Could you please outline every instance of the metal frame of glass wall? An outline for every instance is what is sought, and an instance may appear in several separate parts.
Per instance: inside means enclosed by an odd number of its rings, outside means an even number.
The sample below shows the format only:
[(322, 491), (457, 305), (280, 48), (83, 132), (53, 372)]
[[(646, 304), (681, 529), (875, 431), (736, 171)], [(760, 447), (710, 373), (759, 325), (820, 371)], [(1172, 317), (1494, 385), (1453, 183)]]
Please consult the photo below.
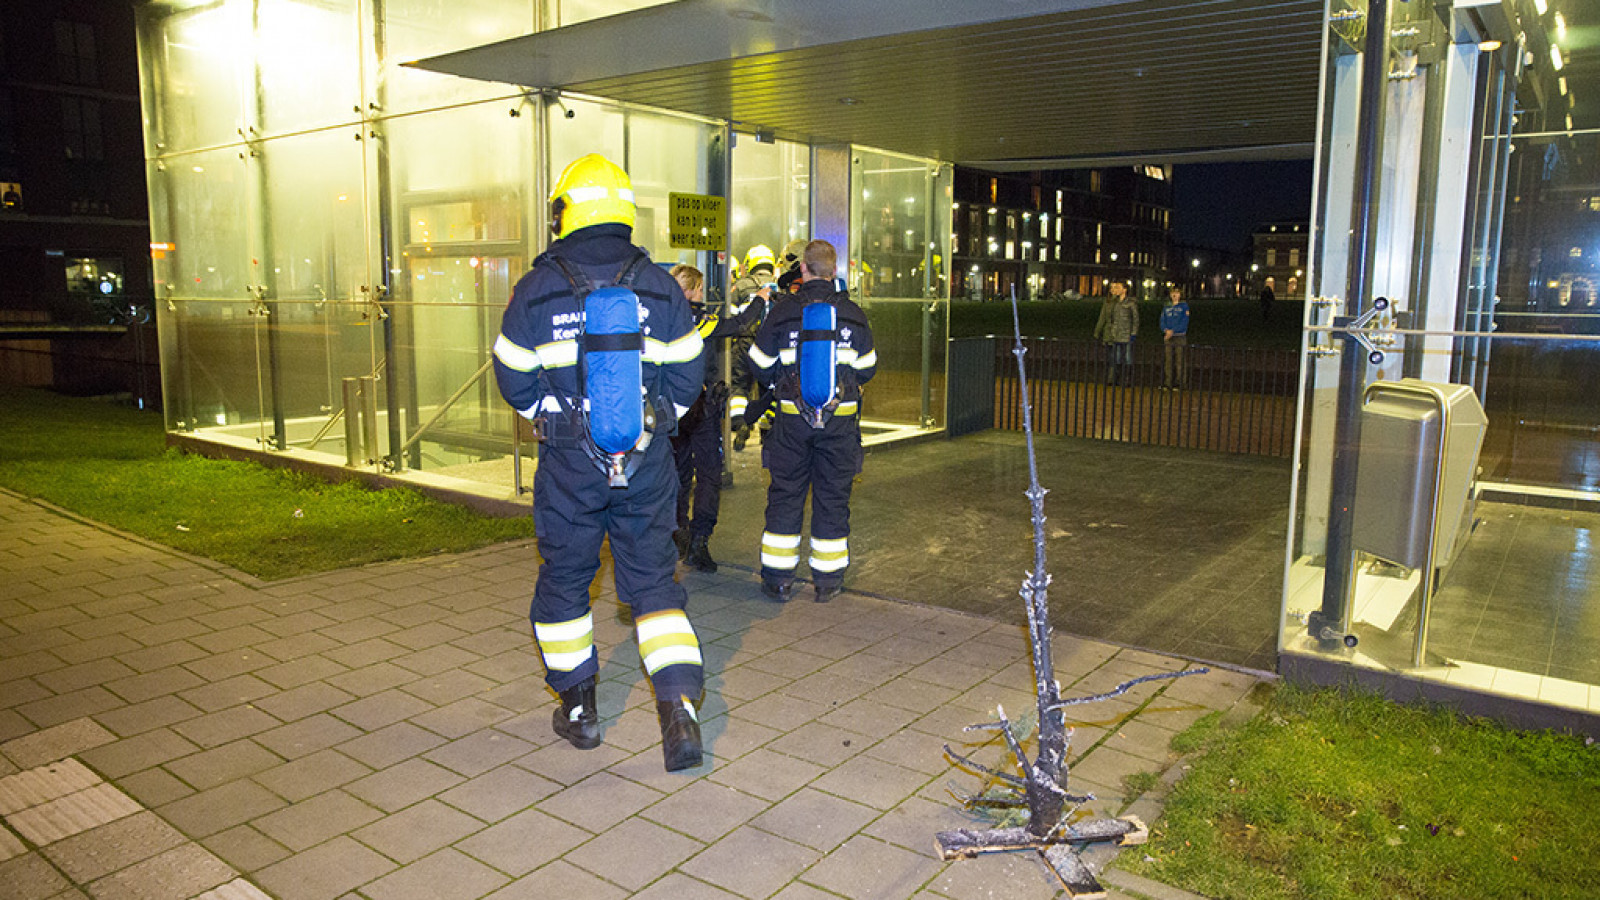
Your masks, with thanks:
[[(1587, 631), (1600, 603), (1600, 572), (1593, 572), (1587, 534), (1600, 523), (1600, 465), (1591, 446), (1600, 400), (1571, 381), (1600, 347), (1600, 311), (1588, 310), (1594, 293), (1561, 289), (1594, 278), (1594, 260), (1553, 259), (1552, 249), (1595, 244), (1600, 235), (1600, 199), (1593, 213), (1577, 210), (1575, 191), (1595, 182), (1596, 134), (1544, 132), (1545, 112), (1528, 104), (1530, 81), (1550, 76), (1516, 41), (1520, 28), (1483, 18), (1476, 4), (1454, 10), (1423, 4), (1331, 1), (1328, 5), (1310, 288), (1302, 365), (1302, 391), (1280, 644), (1280, 671), (1292, 678), (1334, 683), (1369, 676), (1392, 692), (1441, 700), (1516, 701), (1548, 713), (1545, 722), (1600, 712), (1600, 658)], [(1414, 409), (1414, 422), (1397, 431), (1383, 398), (1409, 391), (1415, 396), (1469, 396), (1466, 412), (1442, 401)], [(1395, 530), (1423, 537), (1424, 554), (1388, 535)], [(1549, 206), (1507, 215), (1507, 204), (1539, 204)], [(1402, 446), (1411, 434), (1433, 435), (1414, 447)], [(1468, 473), (1449, 485), (1452, 470)]]

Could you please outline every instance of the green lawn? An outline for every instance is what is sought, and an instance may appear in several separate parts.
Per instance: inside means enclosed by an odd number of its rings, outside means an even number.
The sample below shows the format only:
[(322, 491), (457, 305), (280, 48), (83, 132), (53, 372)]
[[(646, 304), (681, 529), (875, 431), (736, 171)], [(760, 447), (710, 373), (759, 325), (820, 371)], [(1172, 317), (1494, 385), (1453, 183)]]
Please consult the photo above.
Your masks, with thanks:
[(1200, 748), (1152, 831), (1151, 843), (1119, 853), (1115, 866), (1219, 900), (1499, 900), (1503, 898), (1562, 900), (1600, 897), (1600, 867), (1593, 827), (1600, 819), (1600, 748), (1572, 736), (1514, 731), (1440, 711), (1406, 707), (1369, 695), (1281, 687), (1262, 713), (1236, 729), (1206, 730), (1207, 723), (1180, 738), (1179, 751)]
[(332, 484), (310, 476), (246, 463), (210, 459), (166, 449), (161, 416), (111, 404), (19, 388), (0, 387), (0, 486), (48, 501), (83, 516), (190, 553), (220, 561), (267, 580), (382, 560), (464, 550), (534, 535), (531, 517), (499, 520), (404, 489), (371, 490), (352, 482)]

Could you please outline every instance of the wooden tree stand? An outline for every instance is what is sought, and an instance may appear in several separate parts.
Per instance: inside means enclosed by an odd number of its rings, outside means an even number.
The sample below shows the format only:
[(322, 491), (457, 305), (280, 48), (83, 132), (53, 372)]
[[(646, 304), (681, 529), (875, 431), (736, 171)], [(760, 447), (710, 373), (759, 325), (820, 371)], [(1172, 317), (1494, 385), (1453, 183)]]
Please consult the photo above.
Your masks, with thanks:
[(1072, 826), (1064, 826), (1049, 837), (1039, 837), (1020, 827), (988, 830), (960, 829), (938, 832), (934, 845), (942, 860), (971, 858), (981, 854), (1035, 849), (1052, 869), (1071, 898), (1086, 900), (1106, 897), (1106, 891), (1079, 857), (1078, 846), (1091, 843), (1112, 842), (1119, 846), (1141, 845), (1148, 840), (1148, 829), (1136, 815), (1115, 819), (1089, 819)]

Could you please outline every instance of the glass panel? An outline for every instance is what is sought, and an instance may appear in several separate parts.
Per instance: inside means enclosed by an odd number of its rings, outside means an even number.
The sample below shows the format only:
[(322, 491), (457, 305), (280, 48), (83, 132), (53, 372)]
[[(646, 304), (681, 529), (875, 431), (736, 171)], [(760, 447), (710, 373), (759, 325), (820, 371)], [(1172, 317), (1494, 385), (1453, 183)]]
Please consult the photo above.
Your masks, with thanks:
[[(376, 48), (379, 71), (371, 81), (374, 101), (387, 115), (499, 97), (520, 95), (520, 90), (512, 85), (461, 78), (403, 66), (406, 62), (532, 33), (536, 27), (536, 0), (382, 0), (383, 45)], [(498, 111), (505, 117), (508, 108), (503, 107)]]
[(672, 192), (705, 193), (707, 183), (708, 147), (719, 129), (699, 121), (565, 98), (562, 102), (573, 114), (570, 118), (556, 110), (547, 117), (550, 128), (550, 164), (547, 184), (552, 184), (569, 162), (589, 153), (600, 153), (627, 170), (636, 196), (635, 243), (647, 249), (656, 263), (696, 263), (696, 252), (669, 247), (668, 194)]
[(635, 192), (637, 207), (634, 241), (648, 251), (655, 262), (697, 264), (698, 251), (670, 248), (668, 193), (707, 193), (708, 153), (712, 138), (720, 129), (696, 120), (629, 111), (626, 116), (628, 153), (623, 165), (628, 172)]
[(485, 103), (390, 120), (385, 125), (390, 157), (394, 238), (399, 255), (391, 299), (394, 366), (399, 408), (381, 414), (397, 416), (404, 466), (510, 485), (511, 419), (486, 366), (507, 298), (531, 258), (529, 222), (543, 222), (542, 203), (534, 198), (533, 116), (509, 117), (501, 103)]
[(949, 278), (945, 263), (950, 253), (952, 194), (951, 168), (926, 161), (856, 147), (852, 152), (853, 229), (851, 275), (852, 294), (870, 315), (879, 357), (878, 371), (863, 403), (863, 430), (868, 440), (943, 426), (945, 407), (945, 356), (947, 347)]
[(672, 2), (672, 0), (544, 0), (547, 12), (547, 21), (552, 23), (551, 27), (572, 25), (577, 23)]
[(253, 85), (252, 59), (251, 3), (241, 0), (184, 8), (188, 3), (150, 3), (137, 6), (147, 148), (150, 153), (170, 153), (240, 141), (242, 127), (254, 118), (243, 109), (248, 87)]
[(809, 146), (787, 141), (769, 143), (757, 142), (751, 135), (739, 134), (735, 138), (732, 160), (732, 202), (729, 225), (734, 255), (741, 263), (751, 247), (764, 244), (777, 256), (788, 241), (808, 236), (810, 163)]
[(257, 55), (259, 130), (268, 136), (351, 122), (358, 118), (361, 104), (360, 85), (361, 58), (358, 0), (259, 0), (254, 48)]
[(259, 158), (265, 181), (264, 221), (267, 295), (271, 300), (277, 345), (268, 351), (278, 370), (279, 412), (285, 417), (285, 441), (290, 445), (315, 446), (328, 452), (339, 452), (343, 429), (327, 427), (343, 407), (342, 379), (372, 375), (377, 363), (376, 317), (369, 303), (371, 288), (363, 183), (363, 143), (352, 139), (359, 131), (346, 128), (265, 141)]

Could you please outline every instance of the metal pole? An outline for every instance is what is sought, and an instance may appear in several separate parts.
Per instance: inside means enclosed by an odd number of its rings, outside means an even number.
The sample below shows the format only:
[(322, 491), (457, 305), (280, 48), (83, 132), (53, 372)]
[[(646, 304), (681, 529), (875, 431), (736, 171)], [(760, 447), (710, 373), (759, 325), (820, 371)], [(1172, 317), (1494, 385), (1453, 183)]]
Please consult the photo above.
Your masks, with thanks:
[[(1309, 635), (1326, 645), (1337, 645), (1348, 632), (1355, 567), (1352, 506), (1354, 502), (1360, 432), (1360, 409), (1369, 365), (1360, 345), (1351, 337), (1344, 334), (1335, 419), (1325, 575), (1321, 607), (1308, 616)], [(1334, 317), (1334, 328), (1346, 327), (1359, 315), (1371, 292), (1372, 273), (1371, 248), (1379, 208), (1377, 202), (1387, 65), (1389, 0), (1369, 0), (1363, 53), (1355, 169), (1355, 191), (1345, 316)]]
[[(405, 467), (402, 452), (402, 407), (400, 378), (402, 363), (397, 348), (396, 324), (393, 305), (395, 260), (393, 224), (392, 178), (386, 141), (380, 136), (374, 120), (386, 110), (386, 79), (380, 74), (374, 90), (375, 102), (364, 111), (360, 127), (368, 133), (360, 136), (370, 139), (376, 163), (378, 203), (379, 269), (374, 301), (379, 314), (384, 351), (383, 372), (389, 453), (387, 458), (392, 469), (399, 471)], [(374, 54), (381, 70), (387, 53), (385, 0), (372, 0), (372, 18)], [(421, 466), (419, 454), (412, 467)]]

